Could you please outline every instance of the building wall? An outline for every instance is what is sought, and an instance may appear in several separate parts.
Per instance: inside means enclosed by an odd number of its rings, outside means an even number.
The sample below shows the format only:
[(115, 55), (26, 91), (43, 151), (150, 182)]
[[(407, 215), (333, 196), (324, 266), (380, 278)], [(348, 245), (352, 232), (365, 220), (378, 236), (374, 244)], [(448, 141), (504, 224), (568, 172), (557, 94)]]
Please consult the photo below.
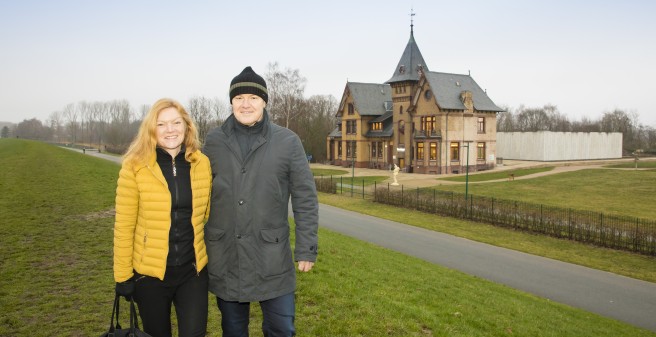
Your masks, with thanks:
[(585, 160), (604, 159), (614, 159), (622, 157), (622, 133), (617, 132), (611, 133), (579, 132), (560, 132), (541, 131), (537, 132), (497, 132), (497, 156), (504, 159), (547, 161)]

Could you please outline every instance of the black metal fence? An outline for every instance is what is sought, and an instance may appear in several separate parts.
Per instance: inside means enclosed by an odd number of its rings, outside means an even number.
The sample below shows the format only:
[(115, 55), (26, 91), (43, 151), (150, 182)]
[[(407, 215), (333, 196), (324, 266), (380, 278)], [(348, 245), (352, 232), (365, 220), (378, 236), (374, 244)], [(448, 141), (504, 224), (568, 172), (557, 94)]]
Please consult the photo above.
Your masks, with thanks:
[(465, 200), (465, 194), (431, 189), (405, 189), (402, 185), (397, 186), (373, 184), (365, 186), (364, 180), (337, 177), (315, 177), (317, 191), (370, 199), (376, 202), (425, 212), (492, 224), (503, 227), (578, 241), (603, 247), (634, 252), (646, 255), (656, 256), (656, 220), (645, 219), (627, 216), (609, 215), (599, 212), (576, 210), (569, 208), (556, 207), (511, 200), (469, 195)]

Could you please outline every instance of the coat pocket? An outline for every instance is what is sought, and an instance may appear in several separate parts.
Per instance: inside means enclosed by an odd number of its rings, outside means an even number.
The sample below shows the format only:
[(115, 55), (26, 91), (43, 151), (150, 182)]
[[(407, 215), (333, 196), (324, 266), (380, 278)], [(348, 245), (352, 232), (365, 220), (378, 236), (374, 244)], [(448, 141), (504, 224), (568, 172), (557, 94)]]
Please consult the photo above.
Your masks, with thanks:
[(262, 229), (260, 232), (261, 240), (263, 241), (261, 255), (262, 268), (263, 276), (268, 277), (280, 275), (285, 273), (294, 268), (289, 240), (290, 235), (288, 226), (270, 229)]
[(225, 274), (227, 268), (226, 263), (226, 258), (225, 254), (226, 244), (224, 239), (225, 233), (223, 229), (207, 227), (204, 228), (204, 237), (208, 259), (208, 270), (210, 277), (214, 276), (217, 277)]

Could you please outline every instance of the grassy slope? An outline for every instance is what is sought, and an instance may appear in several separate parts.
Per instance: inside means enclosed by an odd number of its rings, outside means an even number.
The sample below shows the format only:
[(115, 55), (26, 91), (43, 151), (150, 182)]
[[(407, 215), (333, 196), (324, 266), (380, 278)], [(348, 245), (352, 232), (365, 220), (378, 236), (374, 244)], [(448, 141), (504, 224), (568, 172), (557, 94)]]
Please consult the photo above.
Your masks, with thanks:
[[(624, 215), (652, 219), (656, 219), (656, 208), (652, 205), (656, 191), (656, 170), (585, 169), (577, 171), (567, 172), (524, 180), (508, 181), (480, 184), (469, 184), (469, 194), (487, 196), (504, 199), (515, 200), (582, 210), (599, 211), (609, 214)], [(441, 185), (435, 188), (464, 193), (465, 185)]]
[[(34, 142), (2, 139), (0, 143), (0, 155), (8, 164), (0, 177), (0, 185), (4, 193), (0, 194), (0, 268), (0, 336), (50, 336), (54, 330), (61, 336), (95, 336), (106, 328), (113, 294), (113, 284), (111, 268), (113, 219), (111, 214), (118, 166), (109, 162)], [(313, 272), (299, 275), (297, 322), (299, 336), (647, 336), (656, 335), (619, 322), (542, 299), (325, 230), (320, 230), (320, 258)], [(209, 336), (220, 336), (217, 308), (211, 300)], [(255, 305), (251, 333), (257, 337), (261, 321)]]

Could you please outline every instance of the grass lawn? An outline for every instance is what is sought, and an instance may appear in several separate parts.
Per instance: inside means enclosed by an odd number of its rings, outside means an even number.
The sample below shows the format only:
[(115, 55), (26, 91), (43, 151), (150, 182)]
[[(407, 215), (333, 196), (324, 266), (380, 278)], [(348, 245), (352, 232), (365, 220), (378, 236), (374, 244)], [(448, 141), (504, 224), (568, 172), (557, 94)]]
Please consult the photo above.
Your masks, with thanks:
[(349, 173), (349, 171), (336, 169), (324, 169), (312, 168), (311, 170), (314, 176), (336, 176), (343, 175)]
[[(516, 200), (539, 204), (599, 212), (609, 214), (630, 216), (651, 219), (656, 219), (656, 208), (653, 201), (656, 194), (656, 170), (583, 169), (577, 171), (567, 172), (524, 180), (506, 181), (481, 184), (469, 184), (469, 194), (511, 200)], [(455, 191), (461, 193), (465, 193), (465, 184), (456, 185), (442, 185), (434, 187), (440, 190)]]
[[(652, 169), (656, 168), (656, 160), (639, 160), (637, 164), (637, 168), (646, 169)], [(626, 162), (626, 163), (611, 165), (604, 166), (604, 167), (611, 168), (636, 168), (636, 166), (635, 162)]]
[[(549, 167), (544, 167), (524, 169), (510, 170), (496, 172), (473, 174), (468, 175), (468, 181), (471, 182), (488, 181), (492, 180), (507, 179), (512, 174), (514, 174), (514, 177), (518, 177), (552, 170), (555, 168), (553, 166)], [(466, 182), (466, 175), (460, 175), (455, 177), (438, 178), (437, 180), (453, 181), (458, 182)]]
[[(4, 193), (0, 194), (0, 274), (0, 336), (66, 336), (97, 336), (107, 327), (112, 304), (114, 283), (112, 273), (113, 206), (118, 164), (32, 141), (0, 139), (0, 154), (7, 164), (0, 179)], [(320, 229), (320, 259), (311, 273), (299, 274), (297, 298), (297, 332), (299, 336), (552, 336), (656, 336), (656, 334), (610, 319), (553, 302), (338, 234)], [(219, 313), (210, 295), (209, 337), (220, 336)], [(261, 317), (258, 306), (254, 304), (250, 335), (260, 336)], [(341, 198), (347, 203), (356, 204), (356, 199)], [(408, 210), (407, 217), (418, 216)], [(580, 255), (589, 254), (581, 248)]]

